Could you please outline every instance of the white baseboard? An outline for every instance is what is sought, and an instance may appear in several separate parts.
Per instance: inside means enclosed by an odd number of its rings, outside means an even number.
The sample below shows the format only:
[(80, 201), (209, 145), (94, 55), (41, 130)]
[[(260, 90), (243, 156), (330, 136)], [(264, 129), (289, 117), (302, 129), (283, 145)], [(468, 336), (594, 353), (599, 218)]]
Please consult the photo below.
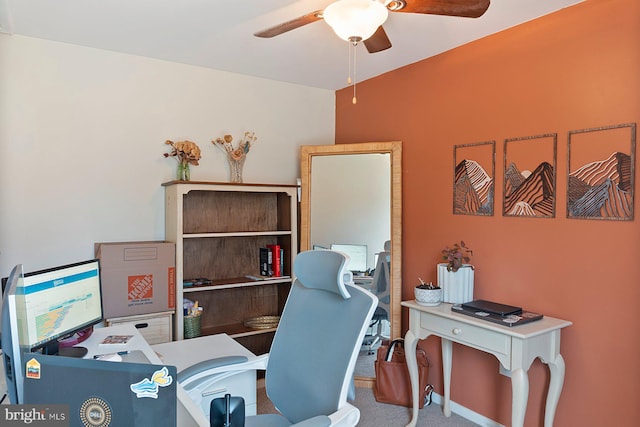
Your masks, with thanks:
[[(501, 424), (463, 406), (451, 400), (450, 405), (451, 411), (462, 417), (479, 425), (485, 427), (506, 427)], [(443, 400), (442, 396), (434, 392), (432, 395), (432, 404), (436, 404), (441, 405)]]

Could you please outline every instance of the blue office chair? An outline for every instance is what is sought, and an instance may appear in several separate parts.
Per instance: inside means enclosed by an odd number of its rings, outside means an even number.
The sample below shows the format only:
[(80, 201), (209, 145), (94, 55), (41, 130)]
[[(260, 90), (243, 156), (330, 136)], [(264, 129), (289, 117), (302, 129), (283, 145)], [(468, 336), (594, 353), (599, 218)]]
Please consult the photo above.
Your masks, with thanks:
[(375, 310), (370, 323), (369, 328), (375, 328), (373, 334), (365, 336), (363, 344), (367, 346), (369, 355), (374, 354), (374, 349), (377, 344), (387, 337), (383, 335), (383, 321), (389, 321), (390, 303), (390, 243), (388, 240), (385, 244), (384, 251), (379, 253), (373, 277), (371, 288), (372, 292), (378, 297), (379, 301), (378, 305)]
[(294, 281), (284, 309), (269, 353), (244, 362), (204, 369), (194, 366), (188, 376), (179, 373), (179, 382), (186, 388), (192, 388), (196, 384), (205, 384), (209, 388), (215, 388), (216, 377), (234, 371), (250, 369), (266, 369), (265, 380), (266, 393), (280, 414), (264, 414), (246, 418), (246, 427), (284, 427), (355, 426), (360, 418), (360, 411), (347, 401), (359, 349), (378, 301), (373, 294), (357, 286), (344, 283), (344, 270), (349, 257), (339, 252), (323, 250), (313, 250), (300, 253), (294, 261)]

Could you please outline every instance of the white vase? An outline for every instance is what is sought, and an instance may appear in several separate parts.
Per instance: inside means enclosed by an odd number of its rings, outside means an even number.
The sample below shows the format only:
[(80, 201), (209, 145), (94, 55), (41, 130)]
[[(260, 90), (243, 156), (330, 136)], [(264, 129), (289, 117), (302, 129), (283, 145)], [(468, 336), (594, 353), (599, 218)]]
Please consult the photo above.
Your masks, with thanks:
[(443, 290), (443, 301), (448, 303), (459, 304), (473, 301), (474, 279), (474, 268), (469, 264), (465, 264), (455, 272), (451, 271), (447, 271), (447, 263), (440, 263), (437, 270), (438, 284)]

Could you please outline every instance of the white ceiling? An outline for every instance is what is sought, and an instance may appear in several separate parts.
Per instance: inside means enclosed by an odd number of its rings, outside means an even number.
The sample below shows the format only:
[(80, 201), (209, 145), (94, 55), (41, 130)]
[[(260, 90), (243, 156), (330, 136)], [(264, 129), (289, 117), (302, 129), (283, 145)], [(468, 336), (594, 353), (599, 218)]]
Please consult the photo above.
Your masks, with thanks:
[[(333, 0), (0, 0), (0, 31), (194, 65), (320, 88), (335, 90), (347, 86), (348, 64), (348, 44), (336, 36), (324, 21), (319, 21), (270, 39), (255, 38), (252, 33), (325, 7)], [(489, 10), (477, 19), (391, 12), (384, 27), (393, 45), (391, 49), (370, 55), (362, 45), (357, 48), (357, 80), (361, 81), (421, 60), (477, 39), (577, 3), (583, 0), (492, 0)]]

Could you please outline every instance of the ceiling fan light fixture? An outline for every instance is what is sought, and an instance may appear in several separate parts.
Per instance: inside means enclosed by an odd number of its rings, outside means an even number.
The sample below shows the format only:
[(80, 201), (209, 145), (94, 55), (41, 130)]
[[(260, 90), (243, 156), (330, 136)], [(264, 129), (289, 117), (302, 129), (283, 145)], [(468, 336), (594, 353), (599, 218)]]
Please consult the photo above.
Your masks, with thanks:
[(324, 19), (332, 28), (337, 35), (344, 40), (349, 41), (357, 40), (355, 41), (365, 40), (372, 36), (380, 25), (384, 23), (388, 16), (388, 10), (383, 4), (376, 0), (338, 0), (325, 8), (323, 12)]

